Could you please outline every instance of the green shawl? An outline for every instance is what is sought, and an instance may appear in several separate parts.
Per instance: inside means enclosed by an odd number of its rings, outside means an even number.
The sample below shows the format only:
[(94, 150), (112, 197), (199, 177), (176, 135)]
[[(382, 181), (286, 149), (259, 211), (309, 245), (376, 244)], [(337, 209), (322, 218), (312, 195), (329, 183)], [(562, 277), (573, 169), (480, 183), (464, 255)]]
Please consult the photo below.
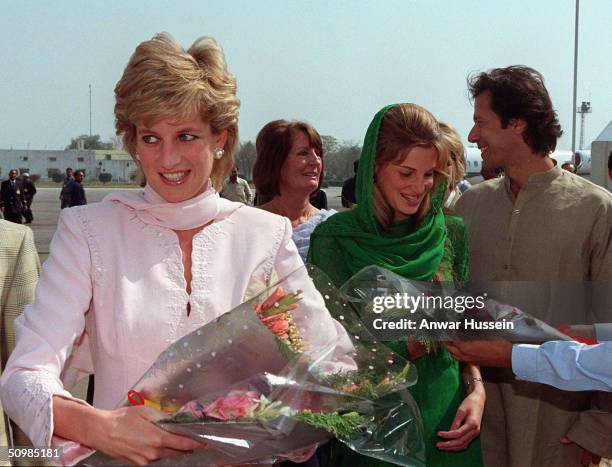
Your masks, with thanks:
[[(313, 260), (313, 251), (317, 245), (331, 244), (328, 240), (333, 240), (334, 246), (340, 248), (341, 252), (331, 251), (317, 253), (334, 256), (339, 252), (350, 274), (354, 274), (369, 265), (378, 265), (409, 279), (428, 281), (433, 278), (440, 265), (443, 256), (447, 233), (442, 207), (446, 186), (444, 182), (435, 187), (432, 193), (432, 207), (424, 219), (417, 223), (410, 219), (395, 223), (391, 227), (390, 232), (382, 233), (374, 214), (373, 205), (375, 156), (381, 122), (386, 112), (398, 104), (385, 106), (376, 114), (367, 131), (361, 155), (356, 182), (356, 194), (357, 206), (352, 210), (335, 214), (317, 227), (311, 237), (311, 249), (308, 260)], [(336, 256), (336, 261), (342, 260)]]

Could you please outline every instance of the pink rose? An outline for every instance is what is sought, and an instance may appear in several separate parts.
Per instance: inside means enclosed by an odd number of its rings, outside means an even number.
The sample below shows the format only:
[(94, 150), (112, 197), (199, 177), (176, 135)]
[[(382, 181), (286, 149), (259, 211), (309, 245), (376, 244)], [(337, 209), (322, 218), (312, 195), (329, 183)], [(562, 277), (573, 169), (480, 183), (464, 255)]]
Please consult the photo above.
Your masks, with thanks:
[(204, 415), (222, 420), (230, 420), (242, 418), (248, 415), (252, 415), (253, 411), (259, 404), (259, 394), (255, 391), (249, 391), (235, 390), (230, 392), (227, 396), (218, 399), (213, 402), (204, 408)]
[(289, 325), (288, 321), (284, 313), (283, 313), (268, 317), (262, 319), (263, 322), (273, 334), (283, 339), (288, 339), (289, 337), (288, 333)]

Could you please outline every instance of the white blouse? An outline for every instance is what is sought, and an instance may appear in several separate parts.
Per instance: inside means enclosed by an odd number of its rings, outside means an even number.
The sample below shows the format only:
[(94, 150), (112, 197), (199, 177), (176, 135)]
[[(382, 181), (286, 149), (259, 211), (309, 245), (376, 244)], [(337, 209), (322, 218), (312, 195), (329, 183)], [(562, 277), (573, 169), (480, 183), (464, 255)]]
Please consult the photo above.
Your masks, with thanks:
[[(275, 275), (281, 278), (304, 266), (291, 239), (292, 229), (288, 219), (257, 209), (242, 206), (226, 217), (207, 226), (193, 238), (191, 295), (187, 294), (178, 236), (170, 229), (146, 223), (127, 207), (119, 203), (103, 202), (63, 210), (36, 292), (36, 299), (16, 321), (17, 345), (0, 380), (0, 393), (5, 411), (28, 434), (35, 447), (51, 446), (53, 433), (52, 396), (57, 395), (73, 399), (67, 390), (81, 377), (94, 371), (96, 376), (94, 407), (113, 410), (125, 397), (127, 392), (167, 346), (238, 305), (270, 282)], [(296, 312), (295, 319), (307, 345), (322, 345), (333, 341), (343, 334), (342, 327), (331, 318), (320, 295), (316, 292), (316, 299)], [(189, 302), (191, 311), (188, 317), (186, 309)], [(62, 439), (53, 436), (53, 444)]]

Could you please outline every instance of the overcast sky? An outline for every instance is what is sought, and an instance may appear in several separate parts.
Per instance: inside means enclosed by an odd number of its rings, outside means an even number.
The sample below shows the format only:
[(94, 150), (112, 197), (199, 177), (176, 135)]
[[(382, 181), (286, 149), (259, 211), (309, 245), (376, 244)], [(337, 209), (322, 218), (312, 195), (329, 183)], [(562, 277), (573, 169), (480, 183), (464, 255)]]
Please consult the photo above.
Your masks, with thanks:
[[(187, 48), (200, 35), (213, 35), (224, 49), (230, 69), (237, 78), (241, 102), (240, 123), (241, 140), (253, 140), (260, 128), (274, 118), (297, 118), (309, 121), (323, 134), (361, 142), (370, 119), (381, 106), (394, 102), (415, 102), (428, 108), (439, 118), (457, 127), (465, 140), (471, 125), (472, 107), (466, 93), (466, 76), (472, 72), (513, 64), (525, 64), (542, 71), (565, 132), (558, 149), (571, 149), (574, 27), (575, 0), (480, 0), (272, 1), (250, 0), (136, 1), (0, 0), (0, 148), (63, 149), (72, 137), (89, 132), (89, 83), (92, 87), (93, 132), (108, 140), (114, 133), (113, 89), (136, 45), (163, 30), (172, 34)], [(585, 130), (587, 147), (612, 118), (612, 0), (581, 0), (578, 99), (591, 101), (593, 112), (587, 116)]]

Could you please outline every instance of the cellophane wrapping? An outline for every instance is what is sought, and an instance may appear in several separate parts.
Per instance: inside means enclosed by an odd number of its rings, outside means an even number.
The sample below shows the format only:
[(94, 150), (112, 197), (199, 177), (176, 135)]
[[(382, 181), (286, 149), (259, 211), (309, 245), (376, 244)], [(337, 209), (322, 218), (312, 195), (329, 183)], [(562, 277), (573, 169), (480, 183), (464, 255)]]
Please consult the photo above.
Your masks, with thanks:
[[(465, 340), (507, 340), (513, 342), (543, 342), (551, 340), (572, 340), (569, 336), (511, 304), (501, 302), (486, 294), (486, 283), (471, 284), (467, 282), (462, 284), (413, 281), (378, 266), (368, 266), (350, 278), (340, 289), (343, 298), (351, 305), (374, 338), (382, 340), (407, 340), (431, 345), (438, 342)], [(391, 322), (397, 323), (396, 329), (380, 328)]]
[[(407, 389), (417, 381), (416, 367), (372, 337), (354, 310), (323, 273), (312, 266), (297, 271), (252, 298), (169, 346), (134, 386), (121, 405), (143, 404), (163, 429), (203, 441), (207, 447), (181, 456), (157, 461), (159, 465), (198, 465), (267, 464), (286, 459), (302, 461), (314, 453), (315, 447), (335, 437), (362, 454), (406, 466), (424, 465), (424, 447), (420, 414)], [(323, 343), (312, 337), (321, 315), (329, 312), (336, 321), (337, 338)], [(85, 460), (84, 465), (107, 465), (120, 464), (100, 452)], [(305, 311), (308, 307), (309, 323), (291, 318)]]

